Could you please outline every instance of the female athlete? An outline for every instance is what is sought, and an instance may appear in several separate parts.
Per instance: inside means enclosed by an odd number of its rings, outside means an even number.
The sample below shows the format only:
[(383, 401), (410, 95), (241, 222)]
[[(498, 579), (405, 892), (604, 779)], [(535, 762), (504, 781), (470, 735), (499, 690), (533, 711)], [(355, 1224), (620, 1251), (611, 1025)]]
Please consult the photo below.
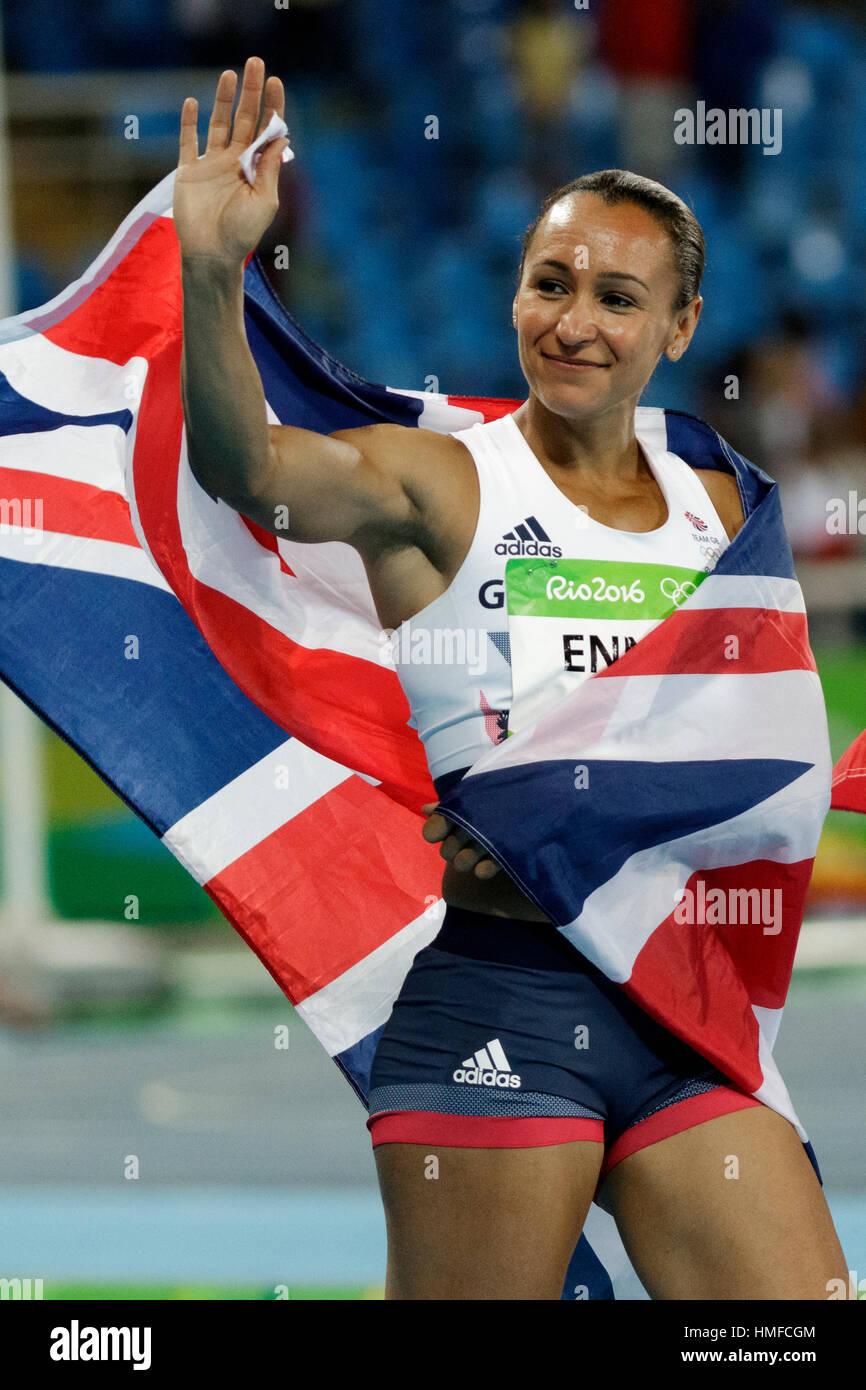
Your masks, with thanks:
[[(323, 435), (268, 423), (263, 388), (243, 331), (243, 264), (276, 213), (281, 139), (265, 147), (253, 187), (242, 177), (237, 158), (284, 100), (281, 83), (254, 57), (247, 62), (234, 119), (235, 74), (220, 77), (203, 157), (198, 159), (196, 103), (184, 103), (173, 212), (182, 255), (184, 302), (183, 400), (191, 467), (204, 488), (269, 530), (286, 504), (291, 538), (303, 542), (347, 541), (361, 555), (382, 627), (487, 632), (500, 656), (480, 674), (440, 663), (407, 665), (400, 674), (439, 795), (506, 731), (512, 700), (502, 600), (506, 557), (554, 555), (615, 562), (639, 578), (642, 566), (662, 562), (699, 574), (708, 570), (744, 521), (734, 476), (692, 468), (674, 454), (636, 440), (635, 407), (660, 358), (681, 359), (698, 325), (704, 252), (702, 230), (681, 199), (654, 182), (617, 170), (586, 176), (551, 196), (527, 234), (512, 316), (529, 396), (512, 416), (451, 435), (384, 424)], [(653, 1299), (823, 1299), (831, 1279), (847, 1279), (845, 1262), (816, 1173), (791, 1122), (743, 1093), (634, 1004), (570, 945), (481, 848), (429, 806), (424, 835), (442, 846), (446, 916), (434, 943), (418, 952), (378, 1045), (371, 1080), (369, 1121), (388, 1230), (388, 1299), (557, 1299), (590, 1204), (594, 1199), (613, 1215), (634, 1268)], [(575, 680), (617, 656), (613, 635), (587, 619), (569, 651)], [(542, 648), (519, 675), (528, 690), (545, 679)], [(576, 1028), (585, 1028), (589, 1046), (575, 1047)]]

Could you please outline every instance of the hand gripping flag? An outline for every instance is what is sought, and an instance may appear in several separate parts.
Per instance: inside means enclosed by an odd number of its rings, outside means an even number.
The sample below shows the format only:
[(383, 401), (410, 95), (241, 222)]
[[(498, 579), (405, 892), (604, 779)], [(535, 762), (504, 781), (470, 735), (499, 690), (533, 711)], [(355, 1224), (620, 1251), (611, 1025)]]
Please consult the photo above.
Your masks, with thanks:
[[(84, 275), (48, 304), (0, 323), (0, 676), (83, 756), (167, 845), (251, 946), (365, 1103), (374, 1049), (414, 954), (436, 936), (441, 919), (441, 859), (420, 836), (422, 804), (436, 796), (395, 670), (383, 657), (382, 633), (359, 556), (344, 544), (304, 545), (270, 534), (200, 489), (187, 464), (180, 397), (181, 295), (178, 247), (171, 217), (173, 173), (135, 208)], [(695, 596), (603, 677), (593, 678), (557, 712), (487, 754), (442, 806), (477, 833), (568, 936), (656, 1017), (799, 1126), (770, 1055), (829, 786), (826, 727), (799, 594), (772, 484), (699, 421), (671, 412), (639, 409), (636, 424), (698, 466), (729, 467), (738, 479), (749, 520)], [(255, 258), (245, 278), (246, 331), (273, 420), (326, 433), (381, 421), (451, 432), (509, 412), (519, 403), (391, 390), (358, 378), (312, 343), (279, 304)], [(771, 937), (752, 927), (679, 925), (672, 913), (702, 888), (783, 890), (783, 930)], [(634, 1280), (610, 1218), (594, 1207), (569, 1270), (562, 1297), (608, 1298)], [(590, 785), (578, 793), (571, 768), (587, 766)], [(502, 814), (516, 789), (522, 820)], [(739, 639), (738, 659), (724, 655), (728, 636)]]

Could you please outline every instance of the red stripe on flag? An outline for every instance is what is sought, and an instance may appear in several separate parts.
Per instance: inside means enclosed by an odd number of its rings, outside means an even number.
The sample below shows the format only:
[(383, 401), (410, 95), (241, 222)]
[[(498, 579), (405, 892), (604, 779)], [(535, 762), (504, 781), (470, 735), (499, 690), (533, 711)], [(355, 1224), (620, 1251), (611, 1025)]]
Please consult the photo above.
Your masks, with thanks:
[(282, 571), (289, 576), (295, 577), (295, 573), (288, 565), (280, 554), (278, 548), (278, 539), (275, 535), (267, 531), (261, 526), (245, 516), (240, 514), (244, 524), (256, 541), (277, 556)]
[(179, 249), (173, 219), (161, 216), (151, 223), (103, 282), (57, 324), (43, 330), (43, 336), (71, 352), (103, 358), (122, 365), (134, 356), (150, 357), (180, 335), (182, 306)]
[(104, 282), (66, 318), (45, 333), (64, 349), (124, 363), (132, 355), (146, 355), (150, 361), (140, 407), (133, 466), (138, 513), (154, 560), (221, 663), (248, 697), (277, 723), (330, 758), (379, 778), (384, 788), (413, 808), (436, 798), (423, 750), (415, 731), (408, 728), (409, 706), (395, 671), (342, 653), (301, 647), (239, 603), (196, 581), (189, 571), (174, 507), (183, 420), (179, 389), (181, 345), (181, 291), (177, 241), (172, 221), (163, 217), (152, 224)]
[[(782, 1008), (788, 991), (813, 862), (812, 858), (790, 864), (767, 860), (752, 861), (744, 865), (720, 867), (693, 875), (686, 887), (693, 896), (685, 899), (681, 917), (700, 916), (707, 928), (724, 943), (753, 1004), (772, 1009)], [(693, 930), (702, 930), (701, 924), (694, 922)]]
[[(6, 498), (19, 497), (41, 504), (41, 514), (38, 519), (38, 529), (46, 532), (106, 540), (139, 548), (139, 543), (131, 522), (128, 503), (119, 494), (101, 489), (93, 485), (32, 471), (0, 467), (0, 490)], [(37, 525), (36, 509), (30, 505), (31, 526)]]
[(464, 397), (448, 395), (447, 400), (451, 405), (479, 412), (483, 415), (485, 423), (500, 418), (514, 412), (523, 402), (516, 400), (505, 400), (489, 398)]
[(225, 669), (248, 696), (279, 725), (331, 759), (376, 777), (403, 801), (417, 808), (435, 796), (423, 749), (416, 733), (408, 728), (409, 706), (395, 671), (332, 650), (306, 648), (288, 638), (239, 602), (195, 580), (188, 567), (176, 512), (165, 500), (176, 497), (182, 418), (178, 387), (181, 344), (176, 338), (151, 362), (142, 397), (133, 466), (138, 513), (154, 559)]
[(790, 864), (761, 860), (696, 872), (691, 876), (679, 905), (658, 927), (641, 950), (624, 990), (652, 1017), (703, 1055), (749, 1094), (759, 1088), (763, 1078), (758, 1058), (759, 1028), (751, 1005), (775, 1009), (782, 1008), (787, 994), (813, 860)]
[(442, 863), (437, 848), (421, 838), (422, 819), (355, 776), (330, 791), (212, 879), (205, 889), (261, 959), (295, 1005), (344, 973), (412, 921), (441, 896)]
[(836, 809), (866, 813), (866, 730), (864, 730), (846, 751), (835, 765), (832, 782), (832, 807)]
[(667, 1030), (674, 1033), (749, 1093), (758, 1089), (764, 1079), (759, 1062), (759, 1027), (747, 992), (722, 941), (706, 928), (682, 925), (675, 921), (673, 911), (653, 932), (638, 955), (629, 979), (622, 986), (626, 994)]
[(793, 670), (817, 670), (808, 640), (806, 614), (756, 608), (677, 610), (645, 636), (617, 661), (597, 673), (597, 678), (637, 675), (693, 674), (751, 674)]

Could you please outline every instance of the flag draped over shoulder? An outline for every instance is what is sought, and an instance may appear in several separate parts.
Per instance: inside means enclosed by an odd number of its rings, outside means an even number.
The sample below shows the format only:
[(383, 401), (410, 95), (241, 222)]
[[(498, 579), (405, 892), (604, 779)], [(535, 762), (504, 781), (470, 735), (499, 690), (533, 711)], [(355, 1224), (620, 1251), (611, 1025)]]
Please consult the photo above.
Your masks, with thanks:
[[(344, 544), (305, 545), (272, 535), (204, 492), (187, 466), (180, 396), (181, 288), (170, 175), (137, 206), (84, 276), (48, 304), (0, 323), (0, 604), (0, 675), (98, 771), (200, 883), (260, 958), (364, 1102), (375, 1047), (414, 954), (435, 936), (441, 921), (441, 859), (420, 836), (420, 807), (436, 796), (396, 671), (382, 659), (381, 631), (360, 557)], [(748, 521), (714, 571), (680, 610), (541, 721), (486, 754), (442, 806), (483, 840), (572, 941), (661, 1021), (799, 1126), (770, 1055), (831, 780), (823, 706), (774, 486), (702, 422), (672, 412), (639, 409), (636, 427), (700, 467), (729, 467), (738, 478)], [(273, 421), (325, 432), (384, 421), (451, 432), (509, 412), (519, 403), (391, 390), (360, 379), (312, 343), (277, 301), (256, 260), (246, 267), (245, 327)], [(674, 911), (715, 889), (782, 889), (782, 929), (681, 924)], [(610, 1274), (629, 1267), (608, 1220), (594, 1208), (587, 1230), (578, 1247), (565, 1286), (611, 1298)]]
[(823, 694), (809, 643), (805, 610), (783, 526), (777, 486), (701, 421), (673, 412), (638, 412), (638, 438), (658, 428), (662, 445), (699, 468), (727, 468), (735, 472), (746, 522), (701, 584), (672, 614), (615, 662), (477, 762), (441, 802), (443, 812), (484, 842), (570, 941), (658, 1021), (709, 1059), (744, 1090), (788, 1117), (806, 1140), (772, 1056), (791, 973), (814, 856), (830, 800), (832, 767)]

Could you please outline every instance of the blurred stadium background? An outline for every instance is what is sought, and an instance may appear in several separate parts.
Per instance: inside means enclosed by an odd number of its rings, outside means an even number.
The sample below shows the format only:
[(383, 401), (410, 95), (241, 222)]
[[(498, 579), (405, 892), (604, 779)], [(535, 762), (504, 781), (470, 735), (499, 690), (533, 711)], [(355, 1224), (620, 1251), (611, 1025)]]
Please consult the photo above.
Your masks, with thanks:
[[(701, 414), (779, 480), (829, 711), (835, 757), (866, 724), (866, 535), (827, 529), (831, 499), (866, 498), (866, 20), (862, 4), (725, 0), (411, 0), (50, 0), (3, 2), (9, 208), (4, 260), (12, 272), (6, 313), (42, 304), (78, 275), (138, 199), (175, 164), (180, 102), (193, 93), (208, 114), (217, 73), (256, 52), (287, 82), (295, 162), (283, 169), (282, 209), (260, 252), (277, 292), (311, 336), (364, 377), (409, 389), (520, 397), (524, 393), (509, 324), (520, 237), (548, 189), (592, 168), (628, 167), (666, 181), (694, 206), (710, 247), (701, 326), (684, 362), (659, 368), (644, 400)], [(0, 1276), (43, 1278), (45, 1296), (267, 1298), (381, 1297), (385, 1233), (363, 1109), (265, 971), (164, 848), (73, 752), (4, 693), (0, 1054)], [(777, 1056), (815, 1146), (850, 1267), (866, 1274), (865, 1088), (860, 1060), (866, 1021), (866, 818), (831, 812), (822, 842)], [(681, 146), (673, 142), (674, 110), (700, 100), (723, 109), (757, 106), (783, 110), (783, 151), (770, 157), (753, 145)], [(32, 935), (26, 972), (14, 965), (23, 923)]]

